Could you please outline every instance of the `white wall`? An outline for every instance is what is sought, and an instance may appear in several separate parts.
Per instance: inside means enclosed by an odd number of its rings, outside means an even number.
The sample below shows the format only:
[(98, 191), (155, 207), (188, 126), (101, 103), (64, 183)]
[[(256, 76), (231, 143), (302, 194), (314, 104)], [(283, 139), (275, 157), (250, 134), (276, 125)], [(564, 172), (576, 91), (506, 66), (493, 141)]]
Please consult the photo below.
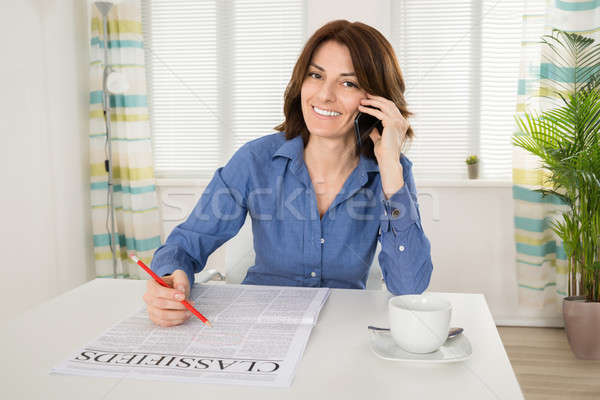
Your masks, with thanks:
[(79, 285), (92, 277), (91, 225), (89, 212), (88, 123), (88, 74), (87, 5), (83, 0), (3, 0), (0, 4), (0, 27), (2, 91), (0, 95), (0, 128), (2, 143), (0, 147), (1, 182), (3, 187), (0, 202), (3, 217), (0, 226), (1, 279), (0, 284), (0, 321), (4, 321), (23, 310), (53, 296)]
[(458, 181), (454, 183), (428, 182), (416, 182), (418, 191), (423, 227), (432, 245), (432, 262), (435, 269), (428, 289), (432, 291), (475, 293), (484, 294), (496, 323), (501, 325), (563, 326), (560, 308), (550, 305), (541, 310), (520, 308), (518, 304), (516, 271), (515, 267), (516, 249), (514, 237), (514, 212), (512, 194), (512, 186), (510, 182), (492, 182), (480, 181)]

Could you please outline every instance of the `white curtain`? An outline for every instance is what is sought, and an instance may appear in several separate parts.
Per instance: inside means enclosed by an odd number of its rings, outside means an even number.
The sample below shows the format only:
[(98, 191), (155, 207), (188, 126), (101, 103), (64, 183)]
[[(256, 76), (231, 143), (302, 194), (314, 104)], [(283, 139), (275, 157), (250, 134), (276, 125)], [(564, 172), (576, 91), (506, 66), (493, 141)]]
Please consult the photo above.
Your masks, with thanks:
[[(110, 96), (112, 111), (110, 115), (113, 159), (114, 193), (117, 238), (118, 276), (126, 278), (147, 278), (144, 272), (128, 258), (128, 254), (135, 254), (149, 266), (154, 252), (161, 244), (161, 228), (154, 176), (151, 137), (147, 104), (142, 26), (139, 0), (129, 0), (113, 7), (108, 16), (108, 64), (125, 75), (129, 88), (124, 94)], [(113, 277), (113, 271), (108, 200), (108, 176), (104, 164), (107, 157), (106, 128), (103, 106), (102, 79), (103, 73), (103, 37), (102, 16), (93, 4), (91, 9), (90, 54), (90, 129), (89, 134), (90, 148), (91, 190), (94, 249), (97, 277)]]
[[(550, 188), (543, 183), (546, 172), (540, 168), (539, 160), (522, 149), (513, 147), (513, 194), (515, 214), (515, 237), (517, 254), (516, 261), (519, 301), (521, 306), (539, 309), (551, 304), (556, 305), (556, 313), (562, 313), (562, 298), (567, 295), (567, 277), (568, 273), (566, 255), (562, 243), (550, 228), (549, 221), (568, 209), (557, 197), (544, 197), (533, 189)], [(549, 0), (541, 7), (532, 10), (530, 2), (526, 2), (523, 18), (521, 62), (518, 91), (517, 113), (548, 110), (555, 104), (552, 100), (538, 97), (542, 95), (551, 95), (544, 88), (544, 83), (540, 76), (546, 76), (557, 68), (561, 68), (553, 63), (553, 52), (545, 45), (539, 43), (542, 35), (550, 35), (554, 28), (591, 37), (598, 41), (600, 37), (600, 1), (569, 1)]]

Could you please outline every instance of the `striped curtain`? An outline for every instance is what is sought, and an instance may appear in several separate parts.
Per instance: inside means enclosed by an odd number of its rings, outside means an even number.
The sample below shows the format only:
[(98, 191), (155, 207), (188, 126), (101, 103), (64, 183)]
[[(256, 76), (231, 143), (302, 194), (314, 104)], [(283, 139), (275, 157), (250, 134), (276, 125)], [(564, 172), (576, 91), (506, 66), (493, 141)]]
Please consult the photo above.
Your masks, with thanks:
[[(544, 197), (533, 189), (550, 188), (546, 180), (548, 172), (540, 168), (540, 160), (516, 146), (513, 149), (513, 188), (517, 278), (519, 298), (519, 305), (536, 309), (554, 305), (557, 313), (562, 313), (562, 298), (567, 295), (567, 278), (568, 274), (566, 254), (562, 243), (550, 228), (549, 221), (561, 218), (560, 214), (570, 208), (554, 195)], [(517, 114), (521, 115), (525, 112), (540, 112), (550, 109), (556, 102), (538, 96), (551, 95), (545, 87), (542, 77), (547, 76), (558, 67), (552, 63), (552, 51), (539, 43), (542, 35), (551, 34), (553, 28), (582, 34), (597, 39), (600, 32), (600, 1), (572, 1), (550, 0), (545, 3), (540, 2), (537, 8), (533, 2), (526, 2), (523, 19), (520, 72), (518, 88)]]
[[(126, 76), (129, 88), (124, 94), (109, 96), (112, 109), (111, 121), (115, 214), (117, 237), (118, 276), (125, 278), (146, 278), (140, 268), (128, 259), (127, 254), (135, 254), (149, 266), (154, 252), (161, 244), (160, 216), (157, 203), (147, 102), (140, 4), (138, 0), (129, 0), (114, 6), (108, 16), (108, 64)], [(108, 192), (108, 175), (103, 164), (107, 158), (106, 127), (103, 112), (102, 78), (103, 74), (103, 35), (102, 16), (93, 4), (90, 9), (91, 14), (90, 35), (90, 129), (89, 134), (91, 173), (91, 193), (94, 251), (97, 277), (111, 277), (113, 273), (112, 254), (111, 255), (107, 200)]]

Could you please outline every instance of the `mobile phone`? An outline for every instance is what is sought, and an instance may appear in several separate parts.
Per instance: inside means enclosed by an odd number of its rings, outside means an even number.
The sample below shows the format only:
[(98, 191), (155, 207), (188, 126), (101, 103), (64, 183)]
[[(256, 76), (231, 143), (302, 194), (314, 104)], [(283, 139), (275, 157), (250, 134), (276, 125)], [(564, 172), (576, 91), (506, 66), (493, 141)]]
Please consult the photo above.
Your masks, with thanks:
[[(380, 135), (383, 131), (383, 126), (381, 120), (378, 119), (370, 114), (359, 112), (354, 121), (354, 125), (356, 141), (357, 146), (360, 150), (363, 141), (369, 134), (373, 128), (377, 127)], [(379, 110), (378, 108), (371, 106), (366, 106), (368, 107)]]

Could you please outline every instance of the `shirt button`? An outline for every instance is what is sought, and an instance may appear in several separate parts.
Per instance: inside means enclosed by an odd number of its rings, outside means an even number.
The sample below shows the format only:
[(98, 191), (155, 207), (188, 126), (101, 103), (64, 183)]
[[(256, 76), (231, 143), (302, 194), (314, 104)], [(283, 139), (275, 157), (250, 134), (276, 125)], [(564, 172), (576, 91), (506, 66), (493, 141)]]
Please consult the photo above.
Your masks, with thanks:
[(311, 277), (316, 277), (316, 272), (312, 271), (314, 272), (311, 272), (311, 275), (310, 273)]
[(398, 217), (400, 215), (400, 211), (398, 209), (394, 209), (392, 212), (392, 216), (394, 217)]
[(399, 246), (399, 251), (401, 251), (401, 252), (405, 250), (405, 247), (402, 245)]
[(320, 241), (321, 244), (324, 244), (325, 240), (324, 238), (321, 238)]
[(387, 210), (384, 209), (384, 216), (387, 216)]

